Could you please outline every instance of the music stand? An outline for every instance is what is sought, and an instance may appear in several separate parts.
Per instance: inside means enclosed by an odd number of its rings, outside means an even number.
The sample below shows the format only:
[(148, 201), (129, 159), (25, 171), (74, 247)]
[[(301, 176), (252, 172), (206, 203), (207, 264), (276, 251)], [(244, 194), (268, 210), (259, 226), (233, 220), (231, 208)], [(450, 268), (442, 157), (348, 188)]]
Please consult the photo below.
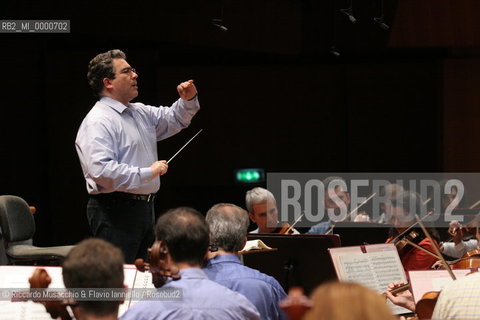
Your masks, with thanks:
[(367, 222), (337, 222), (334, 228), (332, 233), (339, 235), (343, 246), (355, 246), (367, 244), (371, 244), (384, 243), (388, 237), (388, 232), (392, 225), (382, 224)]
[(293, 286), (301, 286), (308, 296), (316, 287), (323, 282), (337, 278), (328, 250), (329, 248), (340, 247), (340, 238), (336, 235), (294, 235), (272, 234), (248, 234), (248, 240), (261, 239), (267, 246), (278, 249), (277, 251), (253, 253), (243, 256), (244, 265), (256, 269), (277, 279), (286, 291)]

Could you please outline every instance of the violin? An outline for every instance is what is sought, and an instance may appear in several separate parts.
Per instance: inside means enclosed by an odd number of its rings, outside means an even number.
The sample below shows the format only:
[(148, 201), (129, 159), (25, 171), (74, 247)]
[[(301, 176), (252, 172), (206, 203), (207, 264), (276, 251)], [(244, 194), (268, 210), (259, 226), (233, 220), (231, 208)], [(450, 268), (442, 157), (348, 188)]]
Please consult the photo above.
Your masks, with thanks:
[[(462, 241), (468, 237), (469, 238), (476, 237), (478, 242), (480, 235), (478, 228), (478, 215), (464, 227), (456, 223), (459, 226), (453, 227), (451, 224), (448, 233), (455, 239), (455, 243)], [(452, 264), (452, 269), (459, 269), (480, 268), (480, 249), (477, 248), (476, 250), (472, 250), (463, 255), (461, 258)]]
[[(420, 250), (440, 260), (440, 254), (432, 252), (418, 245), (425, 237), (427, 233), (421, 234), (414, 230), (412, 230), (416, 225), (420, 223), (423, 227), (422, 221), (428, 217), (432, 213), (430, 212), (421, 219), (419, 219), (409, 227), (399, 234), (393, 238), (387, 240), (386, 243), (394, 243), (401, 258), (406, 254), (413, 248)], [(434, 241), (432, 238), (430, 241)], [(436, 242), (431, 242), (435, 243), (436, 246)]]
[[(476, 225), (472, 225), (473, 223), (477, 224), (477, 217), (475, 217), (471, 222), (464, 226), (461, 225), (456, 221), (451, 222), (448, 232), (452, 237), (452, 239), (456, 237), (458, 235), (460, 235), (463, 240), (474, 237), (478, 234), (478, 226)], [(451, 226), (453, 222), (455, 226)]]
[(461, 258), (456, 261), (451, 265), (452, 269), (476, 269), (477, 272), (479, 267), (480, 269), (480, 249), (475, 249), (477, 250), (471, 250), (464, 254)]
[[(422, 299), (417, 302), (416, 311), (418, 318), (421, 320), (431, 319), (432, 314), (436, 304), (440, 292), (436, 291), (426, 292), (422, 297)], [(445, 267), (448, 271), (453, 281), (457, 279), (450, 267), (441, 254), (437, 243), (433, 239), (417, 215), (416, 217), (417, 221), (420, 225), (425, 235), (431, 242), (434, 249), (436, 253), (439, 257)]]
[[(416, 316), (408, 319), (423, 320), (427, 320), (431, 319), (432, 314), (439, 296), (440, 292), (436, 291), (430, 291), (425, 293), (415, 306), (414, 309)], [(397, 287), (390, 290), (391, 293), (395, 296), (401, 292), (408, 290), (410, 290), (410, 284), (406, 283), (408, 284), (401, 285)], [(408, 307), (408, 309), (413, 310), (412, 308)], [(413, 304), (413, 298), (411, 298), (412, 302)]]
[(421, 236), (418, 232), (414, 231), (412, 231), (405, 235), (401, 238), (397, 238), (393, 239), (396, 248), (398, 252), (400, 257), (402, 257), (407, 254), (410, 250), (414, 248), (415, 247), (411, 244), (413, 243), (418, 245), (425, 237)]
[(149, 259), (150, 263), (145, 262), (143, 259), (135, 259), (135, 265), (138, 271), (143, 272), (151, 272), (152, 276), (152, 282), (155, 288), (159, 288), (163, 286), (166, 282), (169, 277), (173, 280), (177, 280), (180, 279), (179, 269), (175, 266), (169, 266), (167, 260), (166, 261), (168, 250), (165, 244), (161, 241), (155, 241), (152, 246), (152, 247), (148, 249)]
[[(417, 315), (414, 319), (424, 320), (431, 319), (432, 314), (436, 304), (440, 292), (436, 291), (432, 291), (424, 294), (420, 300), (419, 300), (414, 308)], [(446, 269), (447, 269), (452, 280), (456, 280), (456, 277), (450, 267), (441, 254), (437, 243), (433, 239), (428, 231), (425, 227), (422, 222), (416, 214), (417, 223), (420, 225), (424, 234), (430, 241), (433, 247), (435, 253), (439, 258)], [(388, 290), (394, 295), (409, 288), (409, 285), (404, 285), (399, 287)], [(411, 311), (413, 308), (408, 307)]]
[(287, 223), (282, 223), (282, 226), (278, 228), (277, 229), (275, 233), (282, 234), (292, 234), (294, 233), (293, 228), (294, 227)]
[[(422, 297), (422, 299), (417, 302), (416, 308), (416, 312), (418, 316), (419, 320), (424, 320), (431, 319), (437, 300), (440, 294), (440, 291), (430, 291), (425, 293)], [(451, 269), (473, 269), (469, 274), (477, 272), (480, 265), (480, 250), (476, 249), (468, 252), (460, 259), (451, 266)], [(446, 269), (451, 272), (450, 268)], [(455, 277), (452, 278), (455, 280)]]
[(426, 237), (415, 231), (412, 231), (401, 238), (397, 237), (393, 239), (389, 239), (386, 243), (394, 243), (401, 259), (409, 252), (414, 248), (422, 251), (435, 258), (439, 260), (441, 259), (439, 255), (419, 245), (419, 243)]
[(273, 233), (284, 234), (294, 234), (294, 227), (300, 220), (304, 215), (304, 213), (302, 213), (295, 221), (292, 225), (290, 225), (287, 223), (283, 223), (281, 227), (277, 228), (277, 230)]
[(440, 293), (439, 291), (430, 291), (423, 294), (423, 295), (421, 299), (417, 302), (415, 311), (419, 320), (426, 320), (431, 319), (432, 315)]

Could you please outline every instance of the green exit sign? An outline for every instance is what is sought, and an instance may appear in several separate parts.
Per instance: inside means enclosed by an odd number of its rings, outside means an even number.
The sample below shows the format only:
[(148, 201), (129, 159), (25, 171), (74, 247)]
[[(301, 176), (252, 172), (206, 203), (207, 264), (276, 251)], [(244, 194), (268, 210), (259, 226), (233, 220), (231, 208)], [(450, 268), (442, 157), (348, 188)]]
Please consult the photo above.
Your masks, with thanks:
[(263, 169), (253, 168), (255, 169), (239, 169), (235, 171), (235, 173), (236, 181), (240, 183), (257, 183), (264, 182), (265, 180), (265, 174)]

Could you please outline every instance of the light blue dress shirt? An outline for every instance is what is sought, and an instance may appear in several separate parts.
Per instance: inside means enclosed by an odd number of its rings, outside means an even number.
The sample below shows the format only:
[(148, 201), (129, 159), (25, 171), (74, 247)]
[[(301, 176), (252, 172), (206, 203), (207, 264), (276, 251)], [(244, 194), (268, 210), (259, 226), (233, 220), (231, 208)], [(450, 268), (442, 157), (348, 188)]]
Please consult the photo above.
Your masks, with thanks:
[(215, 257), (209, 260), (204, 270), (208, 277), (212, 280), (230, 289), (240, 293), (250, 300), (260, 312), (262, 319), (287, 319), (285, 315), (278, 306), (278, 302), (286, 297), (286, 293), (276, 279), (257, 270), (242, 265), (238, 257), (232, 254), (223, 254)]
[(182, 297), (180, 300), (148, 301), (143, 301), (139, 302), (130, 308), (119, 320), (156, 320), (165, 319), (188, 320), (206, 320), (217, 319), (222, 320), (237, 319), (239, 320), (260, 319), (260, 315), (254, 305), (242, 295), (214, 282), (210, 280), (202, 270), (198, 268), (188, 268), (180, 271), (181, 279), (167, 283), (161, 288), (178, 288), (182, 290)]
[(306, 234), (324, 234), (331, 228), (332, 222), (330, 221), (325, 221), (314, 225), (310, 228)]
[(151, 179), (153, 174), (150, 166), (158, 160), (157, 149), (157, 141), (170, 137), (189, 125), (192, 118), (200, 108), (197, 97), (191, 101), (179, 99), (170, 107), (156, 107), (145, 105), (141, 103), (129, 103), (127, 107), (120, 102), (108, 97), (102, 97), (89, 112), (83, 121), (78, 131), (76, 141), (76, 147), (86, 182), (88, 194), (108, 193), (118, 191), (139, 194), (147, 194), (156, 193), (160, 187), (160, 178)]

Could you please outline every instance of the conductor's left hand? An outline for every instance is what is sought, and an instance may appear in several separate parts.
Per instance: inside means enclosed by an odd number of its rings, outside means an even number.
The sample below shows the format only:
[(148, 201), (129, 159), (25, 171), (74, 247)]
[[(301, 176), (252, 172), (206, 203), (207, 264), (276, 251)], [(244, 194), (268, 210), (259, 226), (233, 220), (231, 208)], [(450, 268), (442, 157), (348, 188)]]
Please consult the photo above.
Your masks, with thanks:
[(197, 95), (197, 90), (192, 79), (179, 84), (177, 87), (177, 91), (178, 91), (180, 97), (184, 100), (189, 100), (193, 98)]

